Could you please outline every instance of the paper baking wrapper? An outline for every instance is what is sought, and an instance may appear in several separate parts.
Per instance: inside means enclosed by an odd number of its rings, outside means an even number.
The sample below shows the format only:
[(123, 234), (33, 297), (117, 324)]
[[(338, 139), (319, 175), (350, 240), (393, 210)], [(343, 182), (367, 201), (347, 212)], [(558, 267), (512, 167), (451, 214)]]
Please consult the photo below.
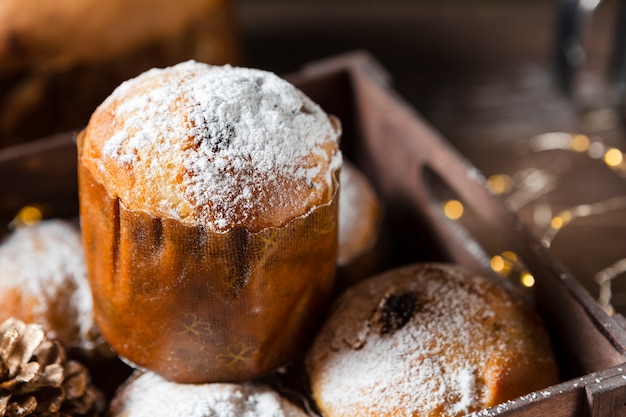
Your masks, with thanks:
[(168, 379), (180, 382), (241, 382), (261, 376), (290, 361), (303, 352), (325, 312), (332, 294), (337, 255), (337, 214), (338, 186), (332, 201), (281, 227), (251, 233), (240, 227), (225, 233), (216, 233), (204, 227), (188, 227), (175, 220), (156, 218), (146, 213), (128, 210), (103, 187), (79, 161), (80, 212), (89, 278), (92, 288), (96, 321), (104, 338), (121, 357), (138, 366), (158, 373)]

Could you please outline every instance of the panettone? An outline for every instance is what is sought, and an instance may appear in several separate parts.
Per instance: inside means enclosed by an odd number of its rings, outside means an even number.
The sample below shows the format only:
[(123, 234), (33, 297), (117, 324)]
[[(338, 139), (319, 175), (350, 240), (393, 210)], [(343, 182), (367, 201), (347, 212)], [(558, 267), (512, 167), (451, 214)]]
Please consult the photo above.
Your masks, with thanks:
[(169, 68), (151, 70), (121, 85), (94, 113), (85, 131), (78, 137), (80, 214), (97, 324), (106, 341), (125, 359), (178, 382), (244, 381), (262, 375), (302, 353), (331, 296), (337, 259), (338, 177), (342, 159), (338, 144), (340, 124), (289, 83), (268, 72), (231, 66), (217, 67), (190, 61)]

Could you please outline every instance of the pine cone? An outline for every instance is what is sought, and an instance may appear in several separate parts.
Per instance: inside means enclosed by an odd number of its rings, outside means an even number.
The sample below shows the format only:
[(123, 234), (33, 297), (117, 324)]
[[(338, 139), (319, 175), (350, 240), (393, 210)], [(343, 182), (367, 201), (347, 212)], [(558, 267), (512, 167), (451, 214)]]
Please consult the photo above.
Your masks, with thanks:
[(39, 325), (26, 324), (16, 319), (10, 318), (0, 324), (0, 417), (28, 416), (49, 417), (98, 416), (104, 410), (104, 398), (100, 391), (91, 384), (89, 372), (81, 363), (67, 359), (64, 348), (56, 341), (47, 339), (45, 332)]

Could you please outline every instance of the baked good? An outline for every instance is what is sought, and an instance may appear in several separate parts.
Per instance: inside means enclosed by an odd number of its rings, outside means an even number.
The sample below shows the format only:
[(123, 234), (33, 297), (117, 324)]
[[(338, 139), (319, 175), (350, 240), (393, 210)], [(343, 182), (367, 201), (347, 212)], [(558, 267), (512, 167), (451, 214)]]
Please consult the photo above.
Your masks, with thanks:
[(346, 290), (337, 301), (306, 357), (306, 367), (315, 401), (325, 417), (362, 416), (459, 416), (489, 407), (557, 383), (557, 368), (547, 333), (536, 313), (502, 282), (455, 265), (429, 263), (404, 266), (367, 279)]
[(284, 398), (269, 386), (249, 383), (241, 384), (224, 383), (186, 384), (175, 383), (167, 380), (154, 373), (135, 373), (126, 383), (122, 385), (112, 400), (108, 415), (112, 417), (167, 417), (174, 416), (197, 417), (250, 417), (261, 416), (284, 417), (308, 417), (305, 412)]
[(32, 226), (23, 226), (13, 230), (0, 245), (0, 321), (13, 317), (28, 323), (39, 323), (50, 337), (62, 343), (66, 349), (76, 348), (90, 350), (98, 346), (98, 332), (94, 324), (92, 300), (86, 273), (85, 263), (79, 228), (76, 223), (59, 219), (49, 219)]
[(275, 75), (257, 69), (209, 65), (189, 61), (163, 69), (154, 69), (122, 84), (94, 113), (86, 129), (78, 137), (80, 211), (89, 276), (95, 301), (96, 321), (105, 339), (126, 360), (177, 382), (240, 382), (265, 374), (301, 353), (331, 297), (337, 258), (337, 195), (341, 153), (338, 146), (340, 123), (293, 86)]
[(238, 63), (239, 49), (231, 3), (227, 0), (112, 0), (108, 2), (64, 0), (43, 3), (35, 0), (5, 0), (0, 3), (0, 147), (9, 145), (67, 130), (84, 128), (95, 107), (102, 102), (119, 83), (155, 66), (165, 66), (189, 59), (193, 59), (214, 64)]
[(382, 213), (382, 204), (371, 184), (362, 172), (352, 163), (348, 159), (344, 158), (340, 176), (341, 192), (339, 196), (338, 266), (337, 287), (343, 288), (353, 284), (373, 274), (380, 266), (382, 259), (380, 240)]

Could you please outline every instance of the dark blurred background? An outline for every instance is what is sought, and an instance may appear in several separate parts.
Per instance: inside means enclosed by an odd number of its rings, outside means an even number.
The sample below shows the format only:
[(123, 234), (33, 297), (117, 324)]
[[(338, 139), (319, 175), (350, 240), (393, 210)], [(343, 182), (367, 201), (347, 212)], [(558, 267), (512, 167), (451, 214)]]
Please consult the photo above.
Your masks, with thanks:
[[(579, 28), (580, 44), (578, 67), (570, 74), (569, 89), (564, 90), (557, 66), (557, 38), (563, 31), (562, 19), (567, 2), (549, 1), (430, 1), (404, 0), (386, 1), (240, 0), (235, 3), (244, 64), (283, 73), (295, 72), (306, 63), (355, 50), (367, 50), (387, 69), (393, 81), (393, 88), (488, 178), (508, 180), (509, 188), (499, 191), (507, 204), (523, 218), (538, 237), (548, 241), (555, 256), (576, 275), (609, 311), (614, 307), (623, 312), (626, 308), (626, 290), (623, 260), (626, 254), (626, 187), (623, 161), (611, 167), (602, 157), (611, 149), (626, 150), (618, 75), (621, 2), (568, 2), (588, 7), (589, 13), (570, 23)], [(572, 150), (574, 140), (582, 141), (584, 149)], [(558, 230), (551, 226), (554, 219), (563, 223)], [(611, 273), (600, 283), (601, 271)]]
[[(506, 83), (533, 71), (536, 76), (550, 76), (555, 58), (555, 37), (557, 30), (558, 1), (442, 1), (396, 0), (386, 1), (238, 0), (235, 5), (245, 63), (282, 73), (296, 70), (304, 63), (355, 49), (365, 49), (372, 53), (391, 73), (396, 88), (424, 114), (439, 112), (438, 105), (444, 95), (459, 95), (465, 88), (487, 82)], [(619, 2), (603, 2), (597, 9), (584, 29), (587, 58), (584, 69), (602, 77), (609, 75), (617, 27)]]

